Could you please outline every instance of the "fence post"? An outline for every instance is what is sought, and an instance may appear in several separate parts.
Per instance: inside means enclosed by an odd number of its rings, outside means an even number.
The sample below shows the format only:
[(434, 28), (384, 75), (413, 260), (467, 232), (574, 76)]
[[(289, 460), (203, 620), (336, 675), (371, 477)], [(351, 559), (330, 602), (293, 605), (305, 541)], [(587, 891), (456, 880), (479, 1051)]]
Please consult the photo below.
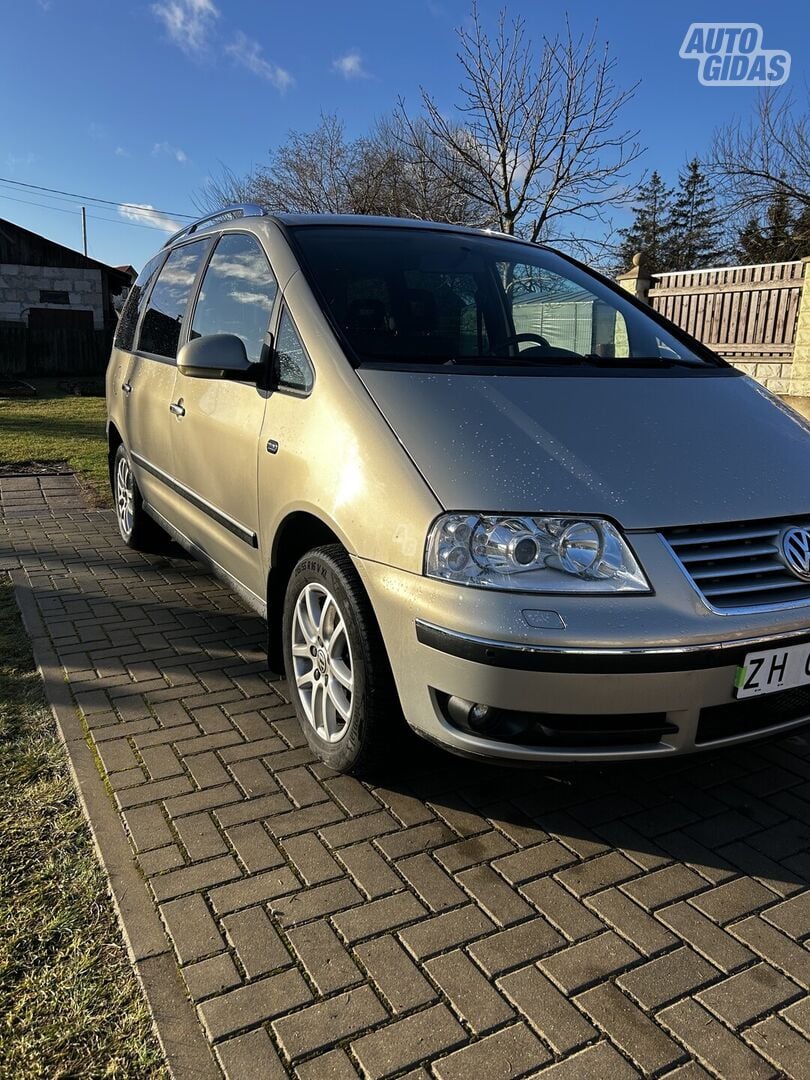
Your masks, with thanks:
[(648, 293), (651, 281), (644, 264), (643, 255), (639, 252), (634, 255), (632, 268), (617, 276), (616, 280), (619, 285), (640, 300), (646, 303), (648, 302)]
[(802, 289), (799, 300), (793, 356), (788, 394), (792, 396), (810, 397), (810, 256), (803, 259)]

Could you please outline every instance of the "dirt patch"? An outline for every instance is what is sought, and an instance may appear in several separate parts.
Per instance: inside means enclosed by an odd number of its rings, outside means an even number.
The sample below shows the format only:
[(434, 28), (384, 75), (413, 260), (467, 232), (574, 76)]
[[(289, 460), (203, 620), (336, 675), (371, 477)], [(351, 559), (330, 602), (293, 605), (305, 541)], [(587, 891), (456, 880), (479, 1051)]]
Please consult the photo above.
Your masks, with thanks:
[(40, 461), (31, 461), (0, 464), (0, 477), (45, 476), (56, 476), (71, 475), (72, 470), (66, 461)]

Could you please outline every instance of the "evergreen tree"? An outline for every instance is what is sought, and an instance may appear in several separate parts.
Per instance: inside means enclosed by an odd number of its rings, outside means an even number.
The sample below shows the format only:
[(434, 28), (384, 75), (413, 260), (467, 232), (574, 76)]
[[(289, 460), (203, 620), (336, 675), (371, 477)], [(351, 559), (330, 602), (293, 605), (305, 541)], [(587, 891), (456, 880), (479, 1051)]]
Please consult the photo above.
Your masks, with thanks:
[(620, 230), (621, 242), (617, 251), (618, 270), (626, 270), (630, 268), (635, 253), (642, 252), (645, 270), (651, 274), (671, 269), (671, 224), (673, 191), (665, 185), (659, 173), (654, 170), (647, 183), (639, 187), (637, 200), (633, 205), (634, 221), (630, 227)]
[(678, 192), (673, 204), (670, 223), (672, 264), (670, 270), (689, 270), (718, 264), (725, 254), (722, 238), (723, 226), (711, 182), (702, 169), (699, 159), (694, 157), (679, 175)]
[(739, 232), (735, 248), (735, 255), (744, 263), (763, 263), (789, 261), (800, 258), (810, 253), (810, 210), (804, 209), (795, 217), (786, 194), (777, 191), (768, 203), (764, 223), (756, 217), (750, 218)]

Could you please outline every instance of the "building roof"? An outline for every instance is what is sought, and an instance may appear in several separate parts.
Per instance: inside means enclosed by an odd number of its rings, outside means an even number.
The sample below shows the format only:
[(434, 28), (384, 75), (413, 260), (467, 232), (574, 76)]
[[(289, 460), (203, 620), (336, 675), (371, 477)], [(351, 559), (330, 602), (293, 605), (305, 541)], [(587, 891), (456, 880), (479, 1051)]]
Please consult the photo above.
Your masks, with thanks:
[(117, 287), (131, 283), (132, 279), (126, 269), (115, 268), (86, 256), (80, 252), (31, 231), (9, 220), (0, 218), (0, 263), (24, 265), (98, 269), (108, 274), (113, 291), (117, 291)]

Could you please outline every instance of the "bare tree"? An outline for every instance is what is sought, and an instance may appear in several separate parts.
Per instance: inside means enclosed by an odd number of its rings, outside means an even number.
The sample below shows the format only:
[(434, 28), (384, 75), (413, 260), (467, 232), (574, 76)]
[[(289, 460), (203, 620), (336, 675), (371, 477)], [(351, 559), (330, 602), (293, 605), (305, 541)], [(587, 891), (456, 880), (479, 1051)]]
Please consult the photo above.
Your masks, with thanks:
[(730, 196), (731, 208), (741, 214), (763, 217), (776, 196), (787, 199), (789, 206), (799, 212), (810, 209), (810, 118), (806, 109), (802, 110), (790, 95), (771, 91), (760, 95), (754, 116), (744, 120), (737, 120), (715, 133), (709, 163), (713, 172), (725, 183)]
[[(545, 40), (538, 53), (527, 36), (522, 17), (508, 25), (506, 11), (501, 11), (493, 40), (483, 27), (477, 6), (473, 6), (471, 29), (459, 29), (459, 60), (462, 68), (461, 99), (450, 118), (444, 114), (430, 93), (422, 89), (423, 116), (413, 120), (400, 100), (399, 113), (413, 148), (423, 145), (431, 165), (447, 184), (458, 189), (471, 204), (484, 208), (488, 222), (503, 231), (534, 239), (559, 239), (577, 223), (604, 219), (605, 208), (625, 202), (633, 192), (625, 182), (628, 168), (641, 155), (636, 132), (617, 128), (621, 110), (634, 94), (638, 84), (622, 89), (613, 82), (614, 59), (597, 43), (596, 30), (588, 37), (573, 35), (567, 21), (565, 35)], [(423, 127), (430, 139), (426, 145), (419, 132)]]

